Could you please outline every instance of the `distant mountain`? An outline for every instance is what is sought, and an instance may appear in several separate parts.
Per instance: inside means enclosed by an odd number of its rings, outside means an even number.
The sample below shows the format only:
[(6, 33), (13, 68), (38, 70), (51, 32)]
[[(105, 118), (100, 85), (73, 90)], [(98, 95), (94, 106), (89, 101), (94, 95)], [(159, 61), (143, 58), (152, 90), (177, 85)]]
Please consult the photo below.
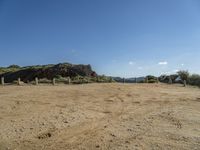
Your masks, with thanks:
[(124, 82), (124, 78), (126, 83), (136, 83), (136, 79), (138, 83), (139, 82), (140, 82), (144, 81), (145, 77), (129, 78), (126, 78), (116, 77), (112, 77), (112, 78), (114, 81), (123, 83)]

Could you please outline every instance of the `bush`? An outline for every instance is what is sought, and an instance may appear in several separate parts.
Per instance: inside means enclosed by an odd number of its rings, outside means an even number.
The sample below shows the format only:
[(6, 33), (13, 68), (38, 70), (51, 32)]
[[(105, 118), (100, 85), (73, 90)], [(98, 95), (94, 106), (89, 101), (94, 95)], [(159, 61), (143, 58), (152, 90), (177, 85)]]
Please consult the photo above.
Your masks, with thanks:
[(200, 75), (196, 74), (192, 74), (194, 75), (189, 76), (189, 84), (192, 85), (199, 86), (200, 88)]
[(20, 68), (20, 66), (13, 64), (14, 65), (11, 65), (7, 68)]
[(146, 77), (144, 82), (149, 83), (157, 83), (158, 81), (157, 82), (157, 77), (150, 75), (146, 76)]
[[(43, 79), (39, 79), (38, 82), (41, 83), (52, 83), (52, 81), (46, 78), (41, 78)], [(36, 81), (31, 81), (34, 83)]]
[(183, 82), (184, 80), (188, 81), (189, 77), (189, 72), (187, 71), (182, 70), (182, 71), (177, 72)]
[(149, 80), (157, 80), (157, 77), (150, 75), (149, 75), (145, 77)]
[(143, 80), (141, 80), (136, 83), (145, 83), (145, 81)]
[(57, 79), (61, 79), (64, 78), (60, 75), (56, 75), (55, 78)]
[(97, 82), (104, 82), (102, 83), (107, 82), (109, 81), (109, 78), (104, 75), (96, 77), (98, 78)]
[(87, 79), (85, 77), (78, 75), (77, 76), (72, 78), (72, 83), (74, 84), (78, 84), (87, 83)]
[(69, 78), (67, 77), (63, 77), (59, 75), (55, 78), (55, 81), (58, 83), (63, 83), (68, 84), (69, 82)]
[(153, 79), (151, 79), (147, 81), (149, 82), (147, 83), (157, 83), (157, 80)]
[(0, 67), (0, 74), (3, 74), (9, 72), (13, 72), (17, 71), (21, 69), (20, 66), (15, 65), (11, 65), (8, 67)]

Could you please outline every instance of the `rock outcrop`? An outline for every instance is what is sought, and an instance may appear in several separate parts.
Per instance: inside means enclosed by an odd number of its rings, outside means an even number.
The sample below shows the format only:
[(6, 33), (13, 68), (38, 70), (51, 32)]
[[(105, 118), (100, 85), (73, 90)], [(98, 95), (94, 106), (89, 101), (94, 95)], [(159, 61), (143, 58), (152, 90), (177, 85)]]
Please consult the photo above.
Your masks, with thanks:
[[(97, 75), (92, 69), (90, 65), (75, 65), (67, 63), (60, 63), (62, 64), (52, 65), (36, 66), (22, 67), (17, 69), (17, 71), (11, 71), (1, 74), (0, 73), (0, 77), (4, 77), (6, 83), (7, 82), (12, 82), (18, 79), (19, 78), (24, 82), (32, 81), (36, 78), (34, 77), (43, 78), (52, 79), (57, 76), (67, 77), (86, 76), (92, 77), (96, 77)], [(4, 69), (5, 71), (5, 68)]]

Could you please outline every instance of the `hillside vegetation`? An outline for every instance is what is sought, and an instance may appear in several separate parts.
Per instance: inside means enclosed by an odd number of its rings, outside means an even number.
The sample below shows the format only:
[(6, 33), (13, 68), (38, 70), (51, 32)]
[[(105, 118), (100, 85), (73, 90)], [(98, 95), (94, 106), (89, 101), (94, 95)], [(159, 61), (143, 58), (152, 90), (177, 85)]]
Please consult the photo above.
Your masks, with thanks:
[(39, 65), (31, 66), (21, 67), (17, 65), (12, 65), (8, 67), (0, 67), (0, 77), (4, 77), (5, 82), (8, 83), (15, 83), (18, 78), (20, 78), (22, 82), (27, 83), (34, 83), (37, 76), (39, 83), (52, 83), (52, 79), (55, 78), (56, 82), (59, 83), (70, 83), (68, 82), (75, 84), (85, 83), (100, 82), (113, 82), (114, 80), (110, 77), (108, 77), (104, 75), (97, 75), (95, 71), (93, 71), (91, 66), (89, 65), (81, 65), (83, 64), (76, 65), (68, 63), (61, 63), (56, 65), (52, 64), (44, 65)]

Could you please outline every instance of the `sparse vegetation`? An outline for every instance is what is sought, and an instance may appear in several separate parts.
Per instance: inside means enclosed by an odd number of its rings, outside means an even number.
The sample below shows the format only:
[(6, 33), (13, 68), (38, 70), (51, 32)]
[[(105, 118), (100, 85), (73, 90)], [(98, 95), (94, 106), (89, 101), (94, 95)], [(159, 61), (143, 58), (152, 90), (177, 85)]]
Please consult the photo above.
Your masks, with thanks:
[(156, 79), (151, 79), (147, 81), (149, 82), (147, 83), (157, 83), (157, 79), (155, 80)]
[(14, 65), (11, 65), (7, 68), (20, 68), (20, 66), (13, 64)]
[(182, 81), (186, 80), (184, 81), (188, 81), (189, 77), (189, 75), (190, 75), (188, 71), (180, 70), (182, 71), (178, 71), (177, 73), (180, 77), (182, 80)]
[[(110, 77), (103, 75), (98, 75), (93, 71), (92, 70), (90, 65), (74, 65), (67, 63), (64, 63), (55, 65), (51, 64), (45, 65), (40, 65), (21, 67), (17, 65), (11, 65), (7, 67), (0, 67), (0, 77), (5, 77), (5, 82), (10, 83), (15, 83), (15, 81), (19, 76), (23, 82), (28, 83), (35, 83), (35, 77), (38, 77), (39, 81), (39, 83), (52, 83), (52, 79), (55, 78), (56, 83), (60, 83), (69, 84), (69, 76), (70, 78), (70, 82), (73, 84), (94, 83), (96, 82), (101, 83), (122, 82), (123, 82), (123, 78), (117, 77)], [(146, 76), (147, 77), (133, 78), (129, 78), (125, 79), (126, 83), (135, 83), (135, 82), (137, 78), (137, 83), (157, 83), (159, 78), (159, 81), (165, 83), (169, 83), (169, 82), (171, 78), (172, 83), (184, 83), (184, 80), (188, 82), (186, 83), (190, 85), (199, 86), (200, 88), (200, 75), (196, 74), (190, 75), (188, 71), (186, 71), (182, 70), (182, 71), (177, 72), (177, 74), (167, 75), (163, 75), (158, 78), (154, 76), (150, 75)]]
[[(52, 83), (52, 81), (47, 79), (48, 78), (42, 78), (44, 79), (39, 79), (38, 82), (41, 83)], [(36, 83), (34, 81), (31, 83)]]
[[(54, 64), (44, 65), (28, 66), (24, 67), (20, 67), (16, 65), (12, 65), (8, 67), (4, 67), (0, 68), (0, 77), (4, 77), (5, 78), (5, 82), (10, 83), (20, 77), (23, 82), (27, 83), (35, 80), (35, 77), (38, 77), (38, 79), (48, 78), (46, 79), (51, 80), (54, 78), (56, 78), (57, 82), (64, 82), (69, 79), (65, 79), (69, 77), (75, 80), (77, 80), (76, 77), (87, 78), (85, 77), (95, 78), (97, 75), (92, 69), (90, 65), (75, 65), (67, 63), (59, 63), (61, 64), (52, 65)], [(78, 83), (87, 82), (84, 80), (80, 80), (82, 81), (74, 81), (74, 83)]]
[(167, 83), (169, 80), (170, 77), (174, 84), (175, 83), (183, 83), (184, 85), (184, 79), (187, 83), (187, 84), (195, 86), (199, 86), (200, 88), (200, 75), (196, 74), (189, 75), (191, 74), (187, 71), (184, 70), (177, 72), (177, 74), (169, 75), (163, 75), (159, 77), (159, 80), (162, 82)]
[(158, 82), (157, 77), (150, 75), (148, 75), (148, 77), (147, 75), (145, 79), (146, 83), (157, 83)]
[(192, 85), (199, 86), (200, 88), (200, 75), (196, 74), (192, 74), (194, 75), (189, 76), (189, 81), (188, 81), (190, 85)]

